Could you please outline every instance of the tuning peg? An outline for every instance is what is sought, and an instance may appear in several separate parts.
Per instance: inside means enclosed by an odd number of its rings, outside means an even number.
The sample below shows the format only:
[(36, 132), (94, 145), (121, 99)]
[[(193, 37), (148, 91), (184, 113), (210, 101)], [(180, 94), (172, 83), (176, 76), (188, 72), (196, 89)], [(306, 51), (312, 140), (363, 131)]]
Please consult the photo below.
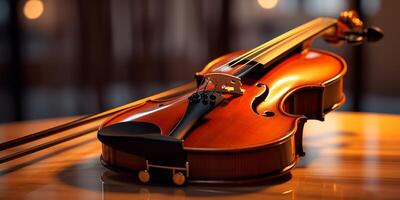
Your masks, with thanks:
[(379, 41), (382, 37), (383, 39), (383, 34), (381, 30), (377, 27), (372, 27), (368, 28), (356, 31), (349, 31), (345, 32), (344, 37), (341, 38), (349, 43), (357, 45), (362, 43), (363, 41), (374, 42)]
[(368, 28), (363, 30), (363, 34), (367, 41), (370, 42), (374, 42), (378, 41), (383, 38), (383, 33), (380, 28), (376, 27), (370, 27)]

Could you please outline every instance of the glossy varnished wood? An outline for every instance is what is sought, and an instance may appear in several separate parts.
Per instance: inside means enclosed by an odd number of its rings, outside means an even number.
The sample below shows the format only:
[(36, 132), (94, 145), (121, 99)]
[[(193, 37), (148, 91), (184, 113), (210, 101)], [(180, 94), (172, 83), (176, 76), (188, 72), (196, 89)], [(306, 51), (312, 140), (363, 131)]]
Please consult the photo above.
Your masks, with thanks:
[[(346, 64), (338, 57), (327, 53), (310, 50), (293, 56), (276, 66), (263, 77), (257, 81), (252, 85), (244, 85), (245, 92), (243, 97), (234, 98), (225, 106), (220, 106), (204, 117), (208, 120), (204, 125), (197, 127), (185, 140), (185, 147), (189, 147), (193, 149), (207, 148), (208, 149), (244, 149), (249, 147), (260, 146), (268, 144), (273, 144), (292, 134), (296, 131), (297, 120), (302, 117), (300, 112), (296, 117), (284, 111), (283, 106), (286, 98), (292, 93), (304, 88), (323, 87), (332, 81), (341, 79), (344, 75), (346, 71)], [(257, 84), (262, 84), (269, 89), (268, 94), (256, 108), (256, 112), (251, 108), (254, 98), (263, 93), (265, 89), (262, 87), (257, 87)], [(269, 118), (261, 115), (267, 111), (274, 112), (275, 116)], [(341, 98), (337, 99), (335, 103), (341, 103), (344, 99), (342, 91), (338, 91)], [(309, 102), (303, 107), (313, 107), (318, 102)]]
[[(306, 157), (301, 158), (296, 168), (291, 171), (291, 175), (269, 182), (251, 186), (230, 187), (216, 186), (190, 185), (183, 187), (171, 187), (170, 183), (151, 185), (145, 185), (137, 183), (136, 174), (118, 174), (105, 169), (99, 162), (101, 151), (101, 144), (97, 141), (95, 133), (90, 134), (13, 161), (5, 163), (0, 165), (0, 199), (150, 199), (296, 199), (397, 199), (400, 182), (400, 150), (398, 137), (400, 116), (379, 114), (337, 112), (326, 116), (325, 122), (310, 121), (305, 124), (304, 138)], [(40, 130), (67, 120), (58, 120), (5, 124), (0, 125), (0, 137), (2, 141), (17, 137), (35, 129)]]
[[(341, 31), (353, 28), (351, 21), (363, 22), (355, 15), (345, 12), (340, 20), (329, 18), (318, 18), (298, 27), (239, 56), (242, 52), (233, 53), (217, 58), (195, 75), (199, 88), (195, 91), (179, 98), (166, 102), (147, 103), (140, 108), (119, 113), (104, 123), (99, 132), (99, 138), (103, 143), (103, 162), (112, 169), (119, 167), (138, 171), (149, 170), (149, 163), (157, 163), (171, 155), (179, 155), (179, 162), (174, 163), (172, 167), (181, 167), (185, 162), (186, 176), (190, 181), (233, 182), (240, 180), (257, 179), (275, 174), (284, 174), (295, 165), (298, 157), (304, 155), (302, 143), (303, 124), (309, 119), (323, 120), (325, 114), (338, 108), (345, 100), (342, 87), (343, 77), (347, 70), (345, 61), (335, 54), (310, 49), (311, 41), (319, 36), (342, 37)], [(173, 138), (177, 145), (173, 147), (179, 150), (172, 154), (172, 149), (150, 146), (150, 143), (160, 142), (154, 138), (142, 147), (136, 149), (131, 147), (137, 139), (130, 137), (124, 141), (133, 140), (122, 148), (123, 140), (118, 144), (110, 141), (121, 137), (115, 135), (116, 129), (108, 134), (114, 134), (106, 139), (101, 133), (117, 127), (133, 125), (137, 128), (145, 128), (129, 122), (149, 123), (161, 129), (161, 134), (174, 137), (176, 130), (186, 130), (179, 133), (183, 137)], [(215, 107), (208, 107), (209, 111), (198, 119), (190, 118), (195, 113), (191, 108), (202, 108), (193, 101), (200, 90), (223, 92), (224, 100)], [(162, 163), (162, 168), (171, 168), (171, 164)], [(138, 163), (125, 165), (127, 159)], [(206, 105), (208, 100), (204, 98), (201, 102)], [(156, 149), (158, 153), (149, 153)], [(151, 137), (140, 135), (136, 137)], [(209, 83), (215, 87), (210, 87)]]
[[(214, 149), (239, 149), (275, 143), (296, 131), (297, 119), (301, 117), (302, 113), (288, 113), (283, 108), (286, 100), (291, 94), (304, 89), (320, 87), (324, 87), (336, 81), (341, 81), (346, 71), (346, 64), (341, 58), (330, 53), (312, 50), (300, 54), (296, 54), (273, 68), (267, 75), (261, 78), (251, 85), (242, 85), (246, 92), (243, 96), (228, 99), (225, 105), (219, 106), (204, 117), (206, 122), (195, 128), (185, 139), (185, 149), (191, 150)], [(104, 126), (125, 121), (137, 121), (154, 123), (159, 126), (164, 134), (168, 134), (183, 115), (187, 104), (187, 98), (191, 93), (178, 98), (163, 102), (150, 102), (143, 106), (119, 113), (105, 122)], [(218, 66), (231, 60), (243, 51), (219, 57), (204, 68), (214, 70), (213, 66)], [(341, 84), (338, 89), (326, 94), (337, 96), (332, 97), (328, 106), (332, 107), (344, 102)], [(265, 92), (268, 87), (268, 95), (257, 107), (255, 112), (250, 106), (255, 98)], [(275, 113), (275, 117), (267, 118), (261, 115), (266, 111), (271, 111)], [(301, 107), (314, 107), (317, 102), (308, 102)], [(256, 87), (260, 83), (266, 87)], [(247, 132), (253, 134), (243, 134)]]
[[(189, 180), (194, 181), (231, 182), (246, 181), (288, 172), (295, 163), (298, 155), (302, 154), (301, 139), (302, 127), (307, 118), (322, 119), (326, 113), (336, 108), (344, 102), (344, 96), (342, 90), (342, 79), (346, 71), (346, 63), (339, 57), (330, 53), (313, 50), (306, 50), (290, 57), (275, 66), (270, 66), (269, 72), (250, 84), (241, 85), (245, 91), (242, 96), (235, 96), (225, 95), (226, 100), (206, 115), (186, 136), (183, 143), (190, 169)], [(168, 134), (184, 115), (188, 102), (187, 98), (190, 94), (164, 102), (150, 102), (140, 107), (119, 113), (105, 122), (104, 127), (117, 123), (129, 121), (147, 122), (157, 125), (162, 130), (162, 134)], [(105, 163), (114, 168), (119, 167), (137, 171), (146, 169), (144, 158), (139, 158), (135, 155), (126, 154), (105, 145), (103, 156)], [(213, 66), (219, 66), (233, 59), (237, 53), (233, 53), (211, 62), (205, 69), (216, 70)], [(265, 116), (264, 112), (271, 112), (275, 115), (271, 117)], [(139, 163), (130, 163), (134, 161)]]

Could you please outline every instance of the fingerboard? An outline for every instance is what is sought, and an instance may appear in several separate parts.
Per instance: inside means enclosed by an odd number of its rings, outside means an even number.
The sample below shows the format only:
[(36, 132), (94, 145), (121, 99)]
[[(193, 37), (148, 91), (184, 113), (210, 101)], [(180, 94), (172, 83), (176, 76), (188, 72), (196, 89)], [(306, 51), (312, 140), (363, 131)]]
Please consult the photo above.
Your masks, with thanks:
[(291, 30), (261, 45), (251, 50), (235, 59), (228, 64), (222, 66), (216, 70), (222, 72), (227, 71), (227, 67), (231, 66), (234, 67), (238, 64), (243, 64), (238, 66), (239, 67), (233, 71), (232, 75), (240, 77), (246, 74), (250, 71), (255, 67), (255, 63), (265, 65), (267, 65), (274, 61), (281, 56), (290, 51), (300, 46), (302, 47), (309, 41), (325, 33), (330, 30), (334, 30), (337, 24), (337, 20), (332, 18), (318, 18)]

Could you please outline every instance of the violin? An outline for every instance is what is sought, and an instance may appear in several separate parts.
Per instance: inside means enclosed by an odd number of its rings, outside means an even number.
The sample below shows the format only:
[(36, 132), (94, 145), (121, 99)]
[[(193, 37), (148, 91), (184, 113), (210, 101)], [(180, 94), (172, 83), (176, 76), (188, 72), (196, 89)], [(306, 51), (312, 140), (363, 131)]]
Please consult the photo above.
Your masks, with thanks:
[[(16, 148), (0, 158), (1, 164), (95, 131), (102, 145), (101, 163), (112, 170), (138, 173), (138, 179), (144, 183), (159, 179), (164, 180), (171, 178), (174, 184), (201, 183), (243, 184), (266, 180), (289, 173), (294, 168), (300, 157), (305, 156), (302, 141), (304, 124), (310, 119), (324, 120), (324, 115), (344, 105), (343, 80), (347, 66), (344, 59), (332, 53), (311, 48), (313, 40), (322, 36), (328, 43), (335, 44), (348, 43), (356, 45), (365, 42), (375, 42), (383, 37), (381, 30), (375, 27), (365, 28), (355, 11), (343, 11), (338, 19), (328, 18), (317, 18), (251, 50), (234, 52), (220, 57), (210, 62), (199, 72), (195, 74), (195, 82), (99, 113), (91, 115), (45, 130), (13, 139), (0, 143), (0, 151)], [(78, 131), (38, 145), (27, 148), (27, 144), (52, 135), (58, 134), (77, 127), (81, 127)]]
[(196, 85), (185, 86), (159, 98), (151, 99), (117, 113), (105, 120), (98, 130), (98, 138), (102, 143), (102, 153), (101, 160), (103, 164), (113, 170), (127, 170), (137, 173), (140, 181), (146, 183), (154, 179), (167, 178), (177, 185), (181, 185), (187, 182), (200, 183), (248, 183), (259, 181), (286, 174), (295, 166), (299, 158), (305, 155), (302, 143), (303, 127), (308, 119), (324, 120), (324, 115), (339, 108), (345, 101), (343, 90), (343, 80), (347, 67), (345, 60), (339, 56), (329, 52), (311, 48), (312, 40), (323, 36), (327, 42), (335, 44), (344, 43), (359, 44), (365, 41), (377, 41), (383, 36), (379, 28), (365, 28), (355, 11), (343, 11), (338, 19), (328, 18), (317, 18), (248, 51), (238, 51), (224, 55), (210, 62), (199, 72), (195, 74)]

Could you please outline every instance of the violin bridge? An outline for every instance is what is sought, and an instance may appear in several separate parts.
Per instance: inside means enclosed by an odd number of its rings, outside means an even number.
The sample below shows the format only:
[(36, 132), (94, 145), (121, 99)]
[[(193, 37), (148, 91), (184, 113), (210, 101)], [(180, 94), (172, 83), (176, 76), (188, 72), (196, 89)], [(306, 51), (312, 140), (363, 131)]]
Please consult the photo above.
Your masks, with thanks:
[(212, 83), (215, 91), (223, 93), (229, 93), (241, 95), (244, 93), (244, 89), (241, 88), (242, 84), (240, 78), (235, 76), (222, 73), (208, 73), (204, 75), (204, 79), (207, 81)]

